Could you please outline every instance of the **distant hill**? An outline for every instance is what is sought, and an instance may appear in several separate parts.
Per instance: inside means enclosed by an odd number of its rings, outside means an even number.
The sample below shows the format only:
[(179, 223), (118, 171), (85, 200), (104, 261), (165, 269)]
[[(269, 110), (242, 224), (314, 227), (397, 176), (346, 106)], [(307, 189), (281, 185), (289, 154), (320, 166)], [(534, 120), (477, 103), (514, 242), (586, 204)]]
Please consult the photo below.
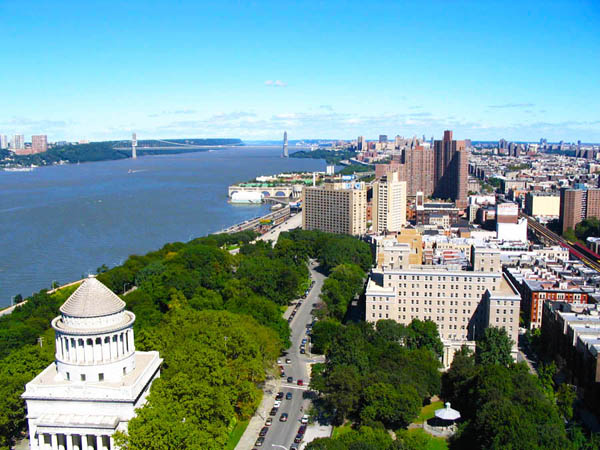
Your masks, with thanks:
[[(47, 152), (30, 155), (15, 155), (11, 152), (1, 150), (0, 155), (0, 167), (15, 166), (42, 166), (56, 164), (60, 162), (69, 163), (90, 162), (131, 158), (131, 150), (121, 150), (114, 148), (124, 146), (125, 141), (103, 141), (84, 144), (75, 144), (51, 148)], [(144, 151), (138, 150), (138, 157), (147, 154), (168, 154), (207, 151), (209, 146), (233, 146), (244, 145), (240, 139), (169, 139), (168, 142), (185, 144), (206, 146), (206, 148), (191, 148), (173, 145), (173, 149)], [(156, 146), (167, 147), (170, 145), (158, 140), (144, 140), (138, 142), (138, 146), (145, 146), (152, 147)]]

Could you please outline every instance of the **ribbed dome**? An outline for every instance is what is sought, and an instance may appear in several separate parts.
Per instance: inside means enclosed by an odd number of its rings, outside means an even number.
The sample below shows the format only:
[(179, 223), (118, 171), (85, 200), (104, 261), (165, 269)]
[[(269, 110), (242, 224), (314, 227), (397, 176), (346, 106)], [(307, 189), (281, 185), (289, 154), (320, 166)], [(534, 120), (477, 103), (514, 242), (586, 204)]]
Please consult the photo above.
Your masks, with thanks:
[(73, 317), (79, 317), (83, 318), (104, 316), (118, 313), (124, 309), (126, 305), (122, 300), (107, 287), (94, 277), (88, 277), (60, 308), (60, 312), (65, 315)]

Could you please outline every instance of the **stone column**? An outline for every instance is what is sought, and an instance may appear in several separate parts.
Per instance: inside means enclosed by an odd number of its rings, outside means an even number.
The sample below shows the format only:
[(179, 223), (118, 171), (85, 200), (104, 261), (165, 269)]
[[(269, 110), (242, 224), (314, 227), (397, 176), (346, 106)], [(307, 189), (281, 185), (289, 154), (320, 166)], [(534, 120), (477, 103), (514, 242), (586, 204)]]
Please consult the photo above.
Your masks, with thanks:
[(58, 450), (58, 438), (57, 434), (51, 434), (51, 446), (52, 450)]
[(112, 435), (110, 435), (109, 438), (109, 450), (114, 450), (115, 448), (114, 439)]
[(73, 450), (73, 435), (66, 434), (65, 437), (66, 450)]
[(44, 434), (42, 433), (38, 433), (38, 449), (40, 450), (44, 448)]

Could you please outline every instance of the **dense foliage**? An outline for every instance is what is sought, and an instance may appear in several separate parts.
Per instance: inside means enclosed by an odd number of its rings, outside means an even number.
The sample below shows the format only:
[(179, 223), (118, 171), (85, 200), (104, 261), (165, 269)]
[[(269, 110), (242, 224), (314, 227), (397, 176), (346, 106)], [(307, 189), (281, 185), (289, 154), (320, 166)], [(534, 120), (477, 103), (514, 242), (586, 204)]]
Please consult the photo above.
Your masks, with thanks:
[(312, 151), (298, 151), (290, 154), (290, 157), (295, 158), (300, 158), (323, 159), (329, 164), (339, 164), (340, 161), (349, 159), (356, 156), (357, 152), (350, 150), (329, 150), (319, 149)]
[(524, 363), (507, 365), (499, 363), (478, 363), (476, 358), (466, 349), (455, 355), (451, 369), (444, 375), (442, 394), (444, 398), (452, 403), (452, 407), (460, 411), (465, 422), (459, 427), (459, 432), (452, 443), (452, 448), (461, 449), (564, 449), (573, 448), (567, 437), (564, 424), (554, 403), (548, 398), (539, 379), (529, 373), (528, 368)]
[(351, 430), (336, 437), (316, 439), (307, 445), (306, 450), (422, 450), (430, 448), (435, 448), (430, 443), (434, 440), (430, 436), (424, 433), (411, 433), (404, 430), (398, 430), (395, 441), (390, 434), (385, 430), (381, 428), (372, 428), (367, 426), (363, 426), (355, 430)]
[(373, 166), (361, 164), (352, 164), (348, 166), (346, 166), (339, 171), (338, 170), (338, 174), (343, 175), (352, 175), (356, 173), (369, 172), (373, 172), (376, 168)]
[[(330, 321), (315, 325), (313, 336), (319, 347), (326, 349), (326, 364), (314, 368), (311, 386), (321, 393), (324, 410), (331, 415), (334, 423), (341, 424), (347, 419), (363, 425), (396, 429), (405, 427), (416, 418), (424, 400), (440, 392), (439, 362), (434, 349), (423, 346), (416, 346), (418, 342), (428, 342), (432, 337), (417, 336), (422, 332), (428, 333), (431, 328), (418, 325), (408, 327), (389, 321), (378, 321), (377, 328), (366, 322), (343, 325)], [(407, 336), (412, 336), (411, 345)]]
[[(131, 151), (114, 149), (120, 143), (116, 141), (103, 141), (84, 144), (74, 144), (54, 147), (45, 152), (31, 155), (16, 155), (11, 152), (5, 153), (0, 153), (0, 166), (9, 165), (29, 166), (33, 165), (40, 166), (56, 164), (60, 162), (71, 163), (125, 159), (131, 157)], [(169, 141), (197, 145), (240, 145), (241, 141), (237, 139), (176, 139)], [(151, 154), (193, 152), (204, 151), (204, 149), (195, 149), (182, 146), (164, 150), (150, 150)], [(139, 141), (138, 145), (152, 146), (156, 145), (165, 146), (161, 141)], [(138, 150), (138, 155), (145, 154), (144, 150)], [(12, 161), (2, 160), (9, 157)]]
[[(128, 309), (135, 313), (136, 347), (141, 350), (159, 350), (164, 361), (162, 374), (151, 390), (148, 403), (130, 423), (129, 434), (120, 436), (120, 443), (127, 449), (199, 448), (214, 449), (223, 448), (236, 422), (248, 418), (260, 403), (261, 393), (258, 387), (281, 350), (289, 345), (289, 327), (281, 314), (281, 307), (300, 294), (308, 285), (308, 257), (318, 258), (324, 266), (341, 273), (347, 269), (336, 265), (359, 263), (368, 267), (371, 257), (368, 245), (350, 237), (299, 231), (282, 235), (275, 247), (262, 242), (250, 243), (258, 236), (253, 232), (212, 235), (184, 243), (170, 243), (157, 251), (129, 257), (123, 265), (109, 269), (103, 265), (98, 268), (98, 279), (118, 294), (122, 294)], [(24, 385), (54, 359), (53, 331), (49, 326), (59, 307), (74, 290), (74, 286), (50, 295), (44, 291), (31, 297), (11, 314), (0, 318), (0, 450), (8, 449), (25, 428), (25, 406), (21, 396)], [(344, 258), (333, 258), (329, 249), (338, 247), (340, 241), (348, 251)], [(233, 244), (241, 247), (238, 255), (232, 255), (226, 250)], [(37, 345), (39, 336), (45, 338), (42, 348)]]

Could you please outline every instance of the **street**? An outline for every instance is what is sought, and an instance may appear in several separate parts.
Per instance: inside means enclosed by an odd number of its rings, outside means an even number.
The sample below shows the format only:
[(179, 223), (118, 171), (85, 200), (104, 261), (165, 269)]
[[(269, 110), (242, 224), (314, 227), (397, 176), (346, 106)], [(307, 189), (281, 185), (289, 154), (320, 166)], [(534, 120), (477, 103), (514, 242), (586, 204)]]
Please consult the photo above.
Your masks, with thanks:
[[(310, 353), (310, 346), (306, 344), (306, 354), (300, 354), (300, 347), (302, 339), (310, 337), (306, 334), (306, 325), (312, 322), (311, 310), (313, 309), (313, 304), (318, 302), (321, 290), (325, 277), (310, 266), (311, 277), (315, 282), (306, 299), (302, 299), (302, 305), (297, 308), (292, 304), (283, 316), (287, 319), (295, 309), (296, 313), (290, 324), (292, 344), (286, 355), (280, 357), (279, 360), (285, 371), (285, 377), (281, 378), (281, 382), (273, 385), (279, 387), (269, 393), (265, 391), (265, 396), (270, 396), (267, 401), (263, 401), (239, 443), (236, 449), (247, 450), (254, 448), (254, 444), (258, 437), (258, 432), (262, 428), (267, 417), (272, 417), (273, 421), (265, 437), (262, 448), (282, 448), (287, 450), (294, 442), (298, 429), (301, 425), (300, 418), (306, 413), (311, 401), (303, 395), (307, 392), (309, 382), (308, 371), (308, 363), (313, 360)], [(275, 400), (275, 396), (279, 391), (283, 393), (284, 397), (275, 416), (268, 416)], [(280, 422), (282, 413), (287, 413), (289, 419), (285, 422)], [(286, 400), (285, 396), (288, 392), (292, 392), (292, 400)], [(303, 380), (303, 386), (298, 386), (297, 379)], [(293, 382), (287, 383), (287, 377), (293, 377)], [(291, 361), (288, 365), (285, 361), (288, 357)], [(317, 359), (321, 361), (322, 357)]]

